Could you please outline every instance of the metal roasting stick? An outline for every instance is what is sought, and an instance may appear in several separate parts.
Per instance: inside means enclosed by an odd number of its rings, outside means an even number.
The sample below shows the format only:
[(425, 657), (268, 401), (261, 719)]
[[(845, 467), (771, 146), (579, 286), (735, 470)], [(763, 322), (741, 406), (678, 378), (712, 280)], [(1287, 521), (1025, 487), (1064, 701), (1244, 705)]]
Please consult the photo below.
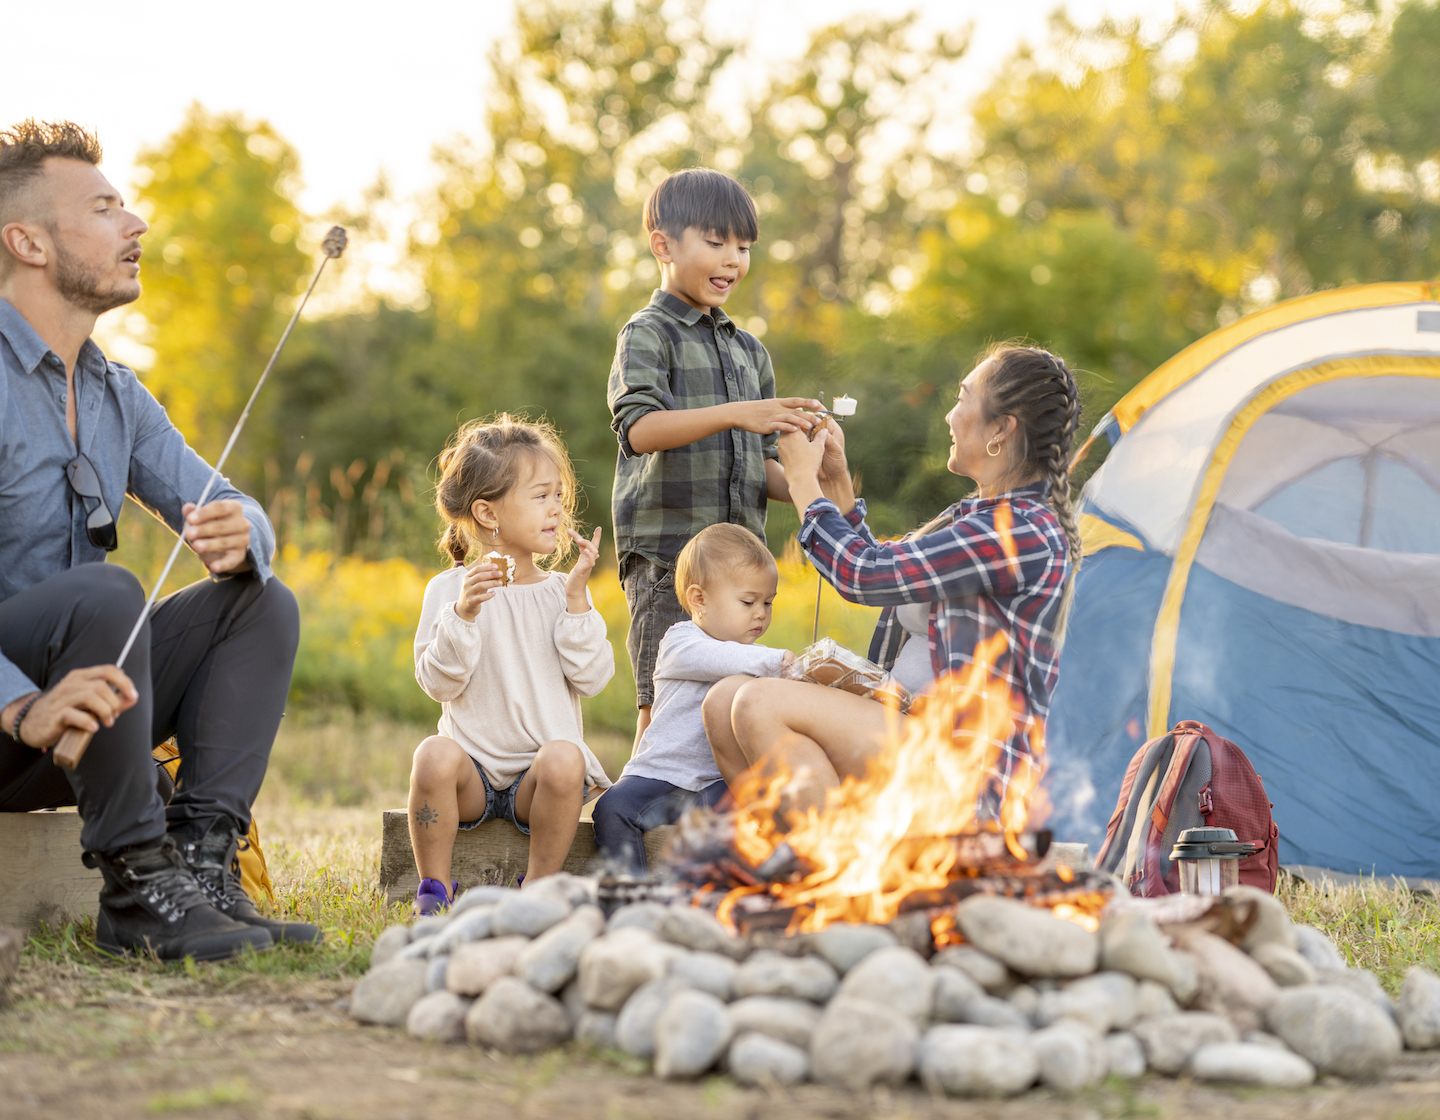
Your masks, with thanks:
[[(300, 315), (329, 261), (341, 257), (348, 244), (347, 232), (342, 227), (333, 226), (322, 241), (323, 257), (307, 289), (299, 302), (237, 421), (221, 454), (214, 465), (212, 472), (195, 505), (197, 510), (203, 506), (220, 477), (223, 466), (243, 429), (259, 394), (287, 342)], [(116, 661), (117, 668), (123, 666), (185, 542), (182, 530)], [(54, 748), (54, 761), (57, 766), (69, 770), (75, 769), (89, 745), (93, 733), (71, 728), (66, 730)]]

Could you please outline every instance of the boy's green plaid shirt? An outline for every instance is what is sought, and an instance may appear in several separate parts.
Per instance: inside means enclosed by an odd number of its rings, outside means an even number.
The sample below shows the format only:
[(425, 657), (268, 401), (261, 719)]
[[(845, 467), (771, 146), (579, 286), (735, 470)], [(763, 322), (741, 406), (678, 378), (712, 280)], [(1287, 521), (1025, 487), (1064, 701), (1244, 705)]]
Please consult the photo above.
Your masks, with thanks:
[(777, 458), (776, 437), (732, 429), (675, 449), (639, 455), (630, 446), (628, 432), (638, 418), (657, 409), (696, 408), (776, 397), (773, 370), (768, 353), (754, 336), (736, 326), (719, 307), (708, 315), (670, 294), (656, 290), (648, 306), (636, 313), (621, 331), (606, 393), (620, 447), (613, 492), (616, 549), (620, 561), (637, 554), (672, 569), (685, 542), (708, 525), (727, 522), (743, 525), (764, 539), (766, 498), (765, 458)]

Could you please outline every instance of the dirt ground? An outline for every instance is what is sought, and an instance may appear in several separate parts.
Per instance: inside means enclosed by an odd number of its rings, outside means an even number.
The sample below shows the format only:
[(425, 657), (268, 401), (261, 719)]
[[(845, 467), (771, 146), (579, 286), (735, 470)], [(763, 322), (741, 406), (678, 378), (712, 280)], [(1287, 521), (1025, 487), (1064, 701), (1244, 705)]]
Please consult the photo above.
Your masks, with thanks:
[(357, 1026), (336, 1003), (348, 996), (349, 982), (249, 979), (219, 994), (181, 971), (100, 984), (41, 964), (25, 965), (0, 1024), (0, 1118), (188, 1116), (330, 1120), (334, 1118), (573, 1118), (577, 1120), (662, 1120), (709, 1116), (729, 1120), (832, 1118), (1089, 1120), (1102, 1117), (1209, 1118), (1272, 1120), (1411, 1120), (1440, 1116), (1440, 1057), (1407, 1056), (1384, 1084), (1361, 1086), (1333, 1082), (1299, 1094), (1219, 1090), (1153, 1077), (1131, 1086), (1116, 1083), (1070, 1099), (1038, 1091), (1005, 1103), (934, 1099), (916, 1086), (859, 1095), (815, 1085), (775, 1092), (743, 1089), (721, 1076), (690, 1085), (652, 1080), (635, 1061), (570, 1050), (520, 1060), (466, 1046), (418, 1044), (397, 1030)]

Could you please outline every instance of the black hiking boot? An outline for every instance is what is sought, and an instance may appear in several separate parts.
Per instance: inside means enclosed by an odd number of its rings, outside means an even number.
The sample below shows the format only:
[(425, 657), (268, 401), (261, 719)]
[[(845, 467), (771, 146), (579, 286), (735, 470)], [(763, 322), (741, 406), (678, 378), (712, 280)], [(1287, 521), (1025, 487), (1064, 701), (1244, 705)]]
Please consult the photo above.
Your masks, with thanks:
[(267, 918), (260, 914), (243, 888), (238, 853), (242, 844), (248, 846), (248, 839), (227, 816), (214, 818), (205, 834), (197, 838), (176, 837), (181, 856), (213, 906), (231, 919), (267, 931), (275, 943), (314, 945), (324, 937), (317, 927), (309, 923)]
[(232, 920), (208, 902), (193, 873), (185, 866), (172, 839), (167, 837), (105, 853), (87, 852), (83, 858), (87, 866), (100, 868), (103, 878), (95, 940), (101, 949), (116, 954), (153, 951), (161, 960), (179, 960), (190, 957), (198, 961), (229, 959), (248, 947), (260, 952), (273, 948), (273, 940), (266, 931)]

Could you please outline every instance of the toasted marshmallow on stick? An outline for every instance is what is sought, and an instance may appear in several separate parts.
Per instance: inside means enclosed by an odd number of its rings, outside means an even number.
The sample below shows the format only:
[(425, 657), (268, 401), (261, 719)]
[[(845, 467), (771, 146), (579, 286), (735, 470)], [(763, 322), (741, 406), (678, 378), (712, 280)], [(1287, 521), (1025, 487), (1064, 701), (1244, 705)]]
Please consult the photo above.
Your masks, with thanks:
[(493, 562), (502, 571), (503, 579), (503, 585), (508, 586), (514, 582), (515, 562), (514, 557), (495, 551), (485, 553), (482, 559)]
[(831, 410), (836, 417), (848, 417), (855, 414), (857, 404), (857, 400), (846, 395), (833, 399)]

